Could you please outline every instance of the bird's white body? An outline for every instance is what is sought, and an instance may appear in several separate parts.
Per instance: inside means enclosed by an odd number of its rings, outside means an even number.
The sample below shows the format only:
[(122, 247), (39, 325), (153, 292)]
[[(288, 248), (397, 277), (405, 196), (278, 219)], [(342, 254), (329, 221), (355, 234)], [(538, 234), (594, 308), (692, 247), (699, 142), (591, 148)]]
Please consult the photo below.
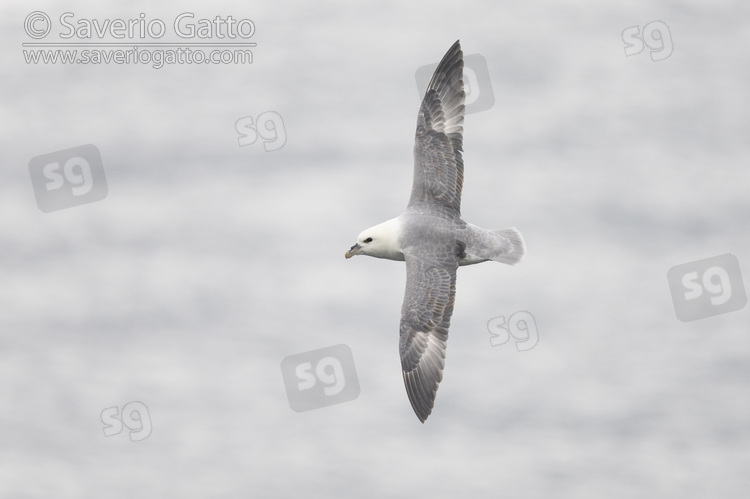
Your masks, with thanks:
[(369, 228), (358, 235), (356, 247), (360, 250), (350, 255), (358, 254), (398, 261), (404, 261), (403, 236), (408, 228), (415, 223), (430, 224), (434, 232), (440, 232), (440, 228), (446, 228), (445, 232), (448, 237), (455, 237), (455, 225), (461, 226), (463, 234), (457, 238), (465, 246), (464, 253), (459, 259), (459, 266), (471, 265), (491, 260), (509, 264), (518, 263), (525, 254), (525, 244), (521, 235), (515, 228), (499, 230), (487, 230), (461, 220), (454, 224), (437, 217), (418, 217), (419, 223), (407, 213)]

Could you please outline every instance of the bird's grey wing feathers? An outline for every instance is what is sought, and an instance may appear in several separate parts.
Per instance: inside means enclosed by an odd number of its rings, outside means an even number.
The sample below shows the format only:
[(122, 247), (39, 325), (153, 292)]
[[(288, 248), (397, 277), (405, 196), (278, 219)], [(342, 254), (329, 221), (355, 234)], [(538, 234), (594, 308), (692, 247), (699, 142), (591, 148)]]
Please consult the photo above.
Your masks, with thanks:
[(413, 184), (408, 210), (434, 213), (453, 218), (460, 216), (460, 205), (463, 180), (462, 141), (465, 95), (463, 83), (463, 59), (459, 41), (456, 41), (440, 62), (430, 82), (419, 111), (414, 152), (414, 171)]
[(434, 248), (427, 254), (415, 249), (405, 251), (407, 278), (400, 325), (400, 352), (404, 382), (409, 399), (418, 418), (424, 422), (431, 412), (444, 367), (446, 345), (450, 320), (454, 305), (456, 274), (459, 259), (463, 254), (465, 246), (456, 240), (453, 248)]

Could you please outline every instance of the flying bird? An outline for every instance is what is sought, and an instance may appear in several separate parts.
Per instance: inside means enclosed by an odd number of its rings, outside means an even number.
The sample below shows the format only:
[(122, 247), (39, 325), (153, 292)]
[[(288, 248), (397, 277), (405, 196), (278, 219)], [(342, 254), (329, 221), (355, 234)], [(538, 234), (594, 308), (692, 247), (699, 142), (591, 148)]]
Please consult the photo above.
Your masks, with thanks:
[(414, 153), (414, 170), (412, 190), (406, 211), (397, 217), (365, 230), (358, 235), (356, 243), (345, 254), (347, 259), (359, 254), (406, 262), (406, 290), (401, 312), (399, 345), (404, 383), (412, 407), (422, 424), (432, 412), (438, 387), (443, 375), (449, 326), (454, 306), (456, 275), (458, 266), (496, 261), (512, 265), (518, 263), (525, 254), (525, 243), (520, 233), (514, 228), (499, 230), (486, 230), (461, 219), (460, 208), (464, 169), (462, 154), (462, 143), (465, 94), (463, 82), (463, 55), (457, 40), (441, 60), (428, 86), (418, 114)]

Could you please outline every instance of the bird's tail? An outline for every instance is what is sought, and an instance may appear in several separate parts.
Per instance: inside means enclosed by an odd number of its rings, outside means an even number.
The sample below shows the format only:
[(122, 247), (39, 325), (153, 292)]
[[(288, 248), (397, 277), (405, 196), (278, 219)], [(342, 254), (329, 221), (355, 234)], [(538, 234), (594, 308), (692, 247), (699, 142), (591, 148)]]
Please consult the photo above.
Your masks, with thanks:
[(498, 252), (490, 258), (491, 260), (513, 265), (521, 261), (526, 252), (526, 247), (522, 234), (514, 227), (505, 229), (492, 231), (490, 232), (498, 238)]

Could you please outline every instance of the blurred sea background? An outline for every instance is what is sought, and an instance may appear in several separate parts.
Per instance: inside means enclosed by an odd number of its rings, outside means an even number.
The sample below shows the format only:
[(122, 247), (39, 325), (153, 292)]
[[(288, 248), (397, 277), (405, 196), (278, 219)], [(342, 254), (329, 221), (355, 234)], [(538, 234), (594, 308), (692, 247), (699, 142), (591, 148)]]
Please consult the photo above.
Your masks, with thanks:
[[(689, 322), (677, 320), (667, 279), (670, 267), (727, 253), (734, 253), (750, 283), (750, 186), (748, 5), (737, 1), (703, 2), (373, 2), (71, 2), (5, 2), (0, 9), (0, 117), (0, 496), (19, 498), (441, 497), (702, 498), (746, 497), (750, 482), (750, 308)], [(398, 350), (398, 324), (405, 279), (403, 263), (343, 256), (361, 230), (401, 213), (411, 190), (413, 140), (419, 101), (415, 71), (438, 60), (459, 37), (465, 52), (486, 58), (495, 100), (492, 109), (467, 115), (464, 128), (465, 172), (462, 211), (465, 220), (487, 228), (518, 227), (527, 241), (528, 255), (516, 268), (490, 263), (460, 268), (445, 373), (433, 413), (423, 426), (414, 415), (403, 387)], [(60, 42), (58, 17), (68, 11), (79, 19), (162, 19), (168, 27), (184, 11), (206, 19), (229, 15), (255, 22), (251, 65), (26, 64), (24, 21), (31, 11), (44, 11), (55, 25), (48, 41)], [(354, 401), (300, 413), (290, 410), (280, 364), (286, 356), (339, 344), (351, 347), (362, 392)], [(48, 213), (38, 209), (27, 165), (33, 157), (85, 144), (99, 148), (109, 190), (105, 200)], [(491, 347), (488, 320), (522, 311), (534, 314), (539, 344), (520, 352), (513, 343)], [(153, 431), (145, 440), (131, 442), (127, 431), (105, 438), (101, 412), (134, 401), (145, 403)], [(653, 62), (649, 49), (626, 57), (622, 31), (657, 20), (669, 27), (672, 55)], [(236, 122), (271, 110), (283, 118), (284, 147), (266, 152), (262, 140), (240, 147)]]

